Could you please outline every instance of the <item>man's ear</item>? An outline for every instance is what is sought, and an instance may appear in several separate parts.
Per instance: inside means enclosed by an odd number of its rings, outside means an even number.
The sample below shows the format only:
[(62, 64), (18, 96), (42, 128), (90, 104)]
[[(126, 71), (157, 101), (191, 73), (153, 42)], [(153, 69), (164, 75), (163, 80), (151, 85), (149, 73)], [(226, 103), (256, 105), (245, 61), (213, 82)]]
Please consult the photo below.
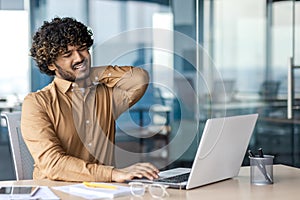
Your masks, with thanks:
[(56, 70), (56, 66), (54, 64), (50, 64), (48, 67), (49, 70), (54, 71)]

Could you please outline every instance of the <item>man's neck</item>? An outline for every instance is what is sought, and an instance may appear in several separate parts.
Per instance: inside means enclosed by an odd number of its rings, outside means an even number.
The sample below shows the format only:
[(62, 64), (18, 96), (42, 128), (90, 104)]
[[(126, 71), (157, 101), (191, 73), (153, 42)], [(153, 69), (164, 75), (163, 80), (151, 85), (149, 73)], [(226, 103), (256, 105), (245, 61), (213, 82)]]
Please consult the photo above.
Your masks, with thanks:
[(87, 79), (79, 80), (75, 80), (75, 82), (78, 86), (80, 88), (85, 88), (91, 85), (92, 83), (90, 79), (91, 78), (85, 78)]

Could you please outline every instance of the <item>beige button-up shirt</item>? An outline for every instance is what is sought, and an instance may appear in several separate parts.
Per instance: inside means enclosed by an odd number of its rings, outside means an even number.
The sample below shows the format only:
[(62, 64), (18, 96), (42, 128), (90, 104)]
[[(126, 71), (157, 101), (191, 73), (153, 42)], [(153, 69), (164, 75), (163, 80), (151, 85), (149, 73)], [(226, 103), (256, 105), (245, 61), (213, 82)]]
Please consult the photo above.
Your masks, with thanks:
[(90, 77), (91, 86), (84, 88), (78, 88), (78, 84), (55, 77), (54, 81), (40, 91), (28, 94), (24, 100), (22, 108), (21, 130), (25, 141), (35, 161), (33, 176), (34, 179), (45, 179), (69, 181), (111, 181), (114, 159), (115, 121), (119, 115), (139, 100), (143, 95), (146, 89), (149, 79), (148, 74), (144, 69), (127, 66), (122, 67), (114, 66), (106, 66), (104, 67), (93, 67)]

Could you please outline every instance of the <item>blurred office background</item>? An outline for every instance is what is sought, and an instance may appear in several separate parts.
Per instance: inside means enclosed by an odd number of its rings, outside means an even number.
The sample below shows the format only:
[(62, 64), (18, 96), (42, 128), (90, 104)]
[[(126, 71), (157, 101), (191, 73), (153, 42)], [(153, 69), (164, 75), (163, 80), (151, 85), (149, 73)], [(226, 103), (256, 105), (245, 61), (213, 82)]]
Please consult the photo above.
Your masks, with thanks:
[[(89, 26), (94, 32), (94, 45), (91, 51), (94, 65), (133, 65), (142, 67), (149, 72), (151, 79), (148, 90), (140, 102), (117, 120), (116, 150), (117, 166), (122, 166), (134, 161), (148, 161), (156, 163), (161, 169), (173, 166), (191, 166), (203, 129), (205, 120), (209, 118), (255, 113), (260, 113), (259, 118), (250, 142), (249, 148), (255, 151), (261, 146), (266, 154), (275, 155), (275, 162), (300, 168), (300, 103), (299, 99), (300, 87), (300, 1), (293, 0), (0, 0), (0, 55), (1, 59), (0, 88), (0, 112), (11, 112), (21, 109), (23, 97), (28, 93), (40, 89), (53, 80), (49, 76), (40, 74), (29, 54), (31, 36), (42, 23), (57, 16), (63, 17), (68, 16), (73, 17)], [(14, 179), (9, 140), (5, 122), (2, 118), (0, 133), (0, 180)], [(248, 159), (246, 154), (243, 165), (248, 165)]]

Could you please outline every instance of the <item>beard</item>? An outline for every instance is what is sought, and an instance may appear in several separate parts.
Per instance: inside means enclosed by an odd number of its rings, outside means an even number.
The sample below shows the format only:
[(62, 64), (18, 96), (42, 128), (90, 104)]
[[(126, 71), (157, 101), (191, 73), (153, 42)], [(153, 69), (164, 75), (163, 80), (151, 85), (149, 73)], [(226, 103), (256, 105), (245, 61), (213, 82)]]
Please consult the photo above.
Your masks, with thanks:
[(88, 66), (86, 66), (87, 69), (83, 72), (78, 72), (80, 73), (76, 76), (75, 70), (76, 72), (75, 66), (81, 64), (88, 65), (88, 59), (86, 59), (82, 61), (74, 64), (73, 66), (72, 64), (72, 70), (74, 71), (68, 71), (62, 68), (62, 67), (55, 63), (53, 64), (55, 65), (57, 69), (57, 73), (59, 74), (62, 79), (72, 82), (83, 80), (87, 78), (89, 76), (90, 72), (90, 67)]

